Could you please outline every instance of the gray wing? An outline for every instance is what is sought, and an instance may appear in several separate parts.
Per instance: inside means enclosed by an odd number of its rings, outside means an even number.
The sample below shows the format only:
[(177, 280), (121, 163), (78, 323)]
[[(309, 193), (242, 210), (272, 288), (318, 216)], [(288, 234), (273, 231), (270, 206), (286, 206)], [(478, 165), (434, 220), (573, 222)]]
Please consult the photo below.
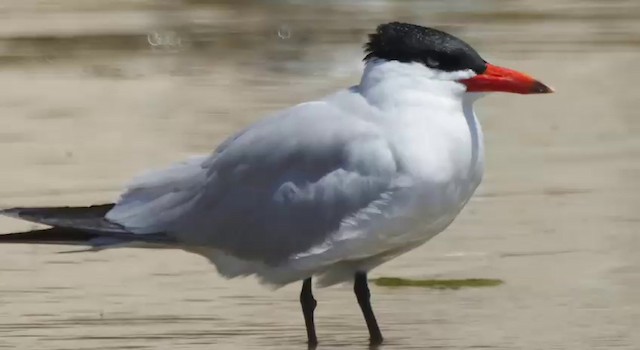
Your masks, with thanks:
[(365, 208), (389, 191), (396, 172), (396, 165), (391, 149), (376, 126), (357, 116), (343, 111), (330, 102), (313, 102), (294, 107), (250, 127), (224, 143), (209, 158), (196, 158), (163, 171), (144, 176), (133, 185), (107, 217), (137, 233), (167, 232), (186, 244), (210, 246), (243, 259), (275, 263), (321, 243), (338, 228), (345, 219)]

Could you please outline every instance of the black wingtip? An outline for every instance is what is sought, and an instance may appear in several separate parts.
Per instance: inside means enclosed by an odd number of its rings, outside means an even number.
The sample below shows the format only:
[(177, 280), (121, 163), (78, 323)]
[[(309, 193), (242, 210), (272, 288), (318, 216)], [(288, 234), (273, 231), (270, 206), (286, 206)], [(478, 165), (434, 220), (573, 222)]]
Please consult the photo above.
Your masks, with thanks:
[(126, 231), (119, 225), (105, 219), (105, 215), (113, 208), (114, 204), (103, 204), (84, 207), (20, 207), (5, 209), (0, 211), (0, 215), (2, 215), (39, 224), (56, 227), (65, 227), (70, 229), (96, 231), (122, 232)]
[(0, 243), (31, 244), (35, 243), (40, 244), (86, 244), (97, 235), (81, 231), (61, 228), (50, 228), (44, 229), (5, 234), (0, 234)]
[(8, 208), (6, 209), (0, 209), (0, 215), (7, 216), (7, 217), (20, 218), (19, 214), (20, 212), (20, 208)]

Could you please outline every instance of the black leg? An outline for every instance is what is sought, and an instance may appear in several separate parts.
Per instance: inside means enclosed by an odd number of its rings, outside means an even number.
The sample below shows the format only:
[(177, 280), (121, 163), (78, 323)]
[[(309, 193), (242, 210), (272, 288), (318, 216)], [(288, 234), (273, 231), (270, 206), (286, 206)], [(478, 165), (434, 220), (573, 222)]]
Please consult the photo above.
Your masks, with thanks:
[(315, 330), (314, 317), (314, 311), (316, 307), (317, 303), (313, 296), (312, 291), (312, 278), (308, 278), (303, 281), (302, 289), (300, 295), (300, 300), (305, 321), (309, 347), (314, 348), (318, 343)]
[(367, 282), (367, 274), (363, 272), (358, 272), (355, 274), (354, 285), (354, 291), (366, 322), (370, 336), (370, 344), (374, 346), (383, 343), (383, 338), (379, 328), (374, 314), (371, 307), (370, 300), (370, 293)]

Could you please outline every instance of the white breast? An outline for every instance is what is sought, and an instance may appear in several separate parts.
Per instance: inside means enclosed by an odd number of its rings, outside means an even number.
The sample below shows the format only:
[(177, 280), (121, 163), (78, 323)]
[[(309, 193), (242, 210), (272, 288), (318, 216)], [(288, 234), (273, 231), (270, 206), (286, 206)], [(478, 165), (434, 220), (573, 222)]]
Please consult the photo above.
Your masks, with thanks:
[(361, 94), (380, 111), (377, 121), (385, 131), (394, 150), (401, 171), (408, 186), (406, 195), (396, 204), (407, 211), (407, 215), (417, 218), (416, 222), (432, 236), (447, 227), (468, 201), (481, 181), (483, 173), (483, 141), (481, 128), (475, 115), (472, 104), (478, 96), (467, 95), (463, 86), (455, 81), (434, 79), (433, 73), (422, 65), (393, 62), (375, 62), (368, 69), (360, 86)]

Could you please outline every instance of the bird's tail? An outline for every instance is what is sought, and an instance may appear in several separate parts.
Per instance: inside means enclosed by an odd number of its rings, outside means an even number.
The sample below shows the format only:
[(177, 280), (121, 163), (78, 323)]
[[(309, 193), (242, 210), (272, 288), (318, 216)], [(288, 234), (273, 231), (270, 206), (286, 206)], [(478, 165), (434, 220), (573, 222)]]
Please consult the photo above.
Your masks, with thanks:
[(158, 245), (170, 245), (176, 243), (164, 233), (158, 233), (139, 235), (129, 232), (123, 227), (106, 219), (105, 214), (113, 208), (113, 204), (106, 204), (86, 207), (48, 207), (16, 208), (0, 210), (0, 215), (3, 215), (35, 223), (51, 226), (51, 228), (39, 229), (23, 232), (4, 234), (0, 234), (0, 243), (63, 244), (88, 246), (92, 249), (100, 249), (137, 243), (142, 243)]

